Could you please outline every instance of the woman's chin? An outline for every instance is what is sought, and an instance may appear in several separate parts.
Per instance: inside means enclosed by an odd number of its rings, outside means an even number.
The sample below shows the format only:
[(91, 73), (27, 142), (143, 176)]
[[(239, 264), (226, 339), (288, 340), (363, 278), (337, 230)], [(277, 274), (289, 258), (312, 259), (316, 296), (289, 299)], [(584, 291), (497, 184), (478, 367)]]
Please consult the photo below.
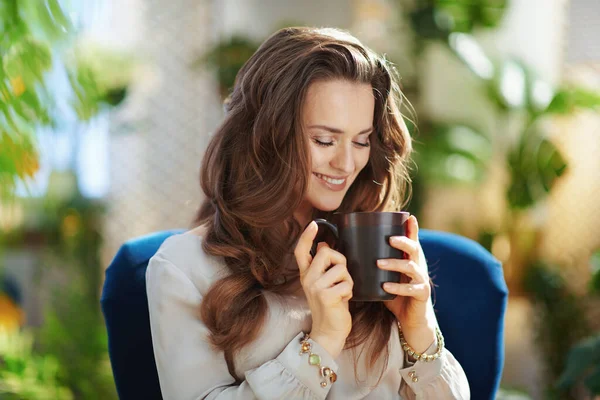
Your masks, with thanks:
[(313, 207), (318, 210), (324, 212), (331, 212), (336, 210), (340, 207), (341, 203), (342, 202), (330, 202), (322, 203), (324, 202), (320, 202), (316, 204), (313, 204)]

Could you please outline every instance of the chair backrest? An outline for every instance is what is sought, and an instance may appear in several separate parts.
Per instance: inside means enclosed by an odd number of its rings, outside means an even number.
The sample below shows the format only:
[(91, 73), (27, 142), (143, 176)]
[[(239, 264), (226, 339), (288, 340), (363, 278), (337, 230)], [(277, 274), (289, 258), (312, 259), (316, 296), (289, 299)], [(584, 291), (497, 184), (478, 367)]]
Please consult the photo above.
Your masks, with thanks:
[[(448, 348), (460, 362), (469, 380), (472, 399), (494, 399), (501, 377), (504, 358), (503, 327), (508, 292), (503, 276), (501, 265), (494, 257), (476, 242), (454, 234), (425, 230), (420, 230), (420, 241), (426, 256), (431, 276), (435, 285), (434, 294), (436, 314)], [(109, 337), (109, 353), (116, 385), (121, 400), (136, 399), (162, 399), (153, 352), (145, 283), (145, 274), (148, 262), (166, 238), (181, 231), (174, 230), (156, 233), (129, 241), (122, 246), (107, 270), (101, 301)]]

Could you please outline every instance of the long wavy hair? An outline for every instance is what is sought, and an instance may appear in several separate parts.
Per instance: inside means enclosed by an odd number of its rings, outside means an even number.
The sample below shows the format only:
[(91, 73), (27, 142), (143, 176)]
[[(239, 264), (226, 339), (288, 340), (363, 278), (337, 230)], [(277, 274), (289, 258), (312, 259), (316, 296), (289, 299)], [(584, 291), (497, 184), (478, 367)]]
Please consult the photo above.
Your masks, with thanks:
[[(223, 259), (230, 273), (211, 287), (202, 301), (200, 315), (210, 332), (210, 340), (217, 349), (223, 350), (233, 376), (233, 355), (258, 337), (268, 311), (264, 291), (287, 294), (298, 277), (298, 270), (294, 259), (290, 264), (282, 261), (293, 259), (294, 246), (303, 228), (293, 217), (306, 192), (311, 174), (311, 164), (308, 140), (302, 126), (302, 109), (309, 86), (316, 81), (336, 79), (371, 84), (375, 103), (370, 159), (349, 189), (338, 211), (391, 211), (400, 209), (409, 195), (410, 181), (408, 171), (411, 140), (399, 109), (403, 100), (395, 70), (386, 60), (363, 45), (349, 33), (335, 28), (283, 28), (267, 39), (238, 72), (232, 93), (226, 102), (226, 116), (207, 148), (201, 168), (201, 185), (205, 198), (194, 222), (206, 228), (202, 246), (206, 253)], [(388, 347), (394, 317), (381, 302), (351, 302), (352, 329), (344, 348), (355, 348), (368, 341), (367, 359), (372, 367), (382, 355), (386, 366), (390, 355)], [(313, 217), (331, 215), (315, 210)]]

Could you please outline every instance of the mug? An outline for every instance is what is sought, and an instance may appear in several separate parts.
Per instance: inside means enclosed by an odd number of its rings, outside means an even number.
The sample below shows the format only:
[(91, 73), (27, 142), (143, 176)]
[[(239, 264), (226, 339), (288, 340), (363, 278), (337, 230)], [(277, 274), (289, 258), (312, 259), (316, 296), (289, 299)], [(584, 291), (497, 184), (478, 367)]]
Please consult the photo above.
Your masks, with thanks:
[(405, 253), (392, 247), (389, 243), (390, 236), (406, 236), (406, 223), (411, 214), (407, 212), (354, 212), (352, 213), (334, 213), (331, 222), (324, 219), (315, 219), (319, 229), (311, 250), (311, 256), (315, 256), (318, 242), (325, 242), (332, 248), (345, 256), (347, 261), (347, 268), (354, 283), (352, 301), (381, 301), (395, 299), (395, 295), (387, 293), (382, 287), (385, 282), (400, 282), (401, 272), (382, 270), (377, 265), (377, 260), (393, 258), (404, 259)]

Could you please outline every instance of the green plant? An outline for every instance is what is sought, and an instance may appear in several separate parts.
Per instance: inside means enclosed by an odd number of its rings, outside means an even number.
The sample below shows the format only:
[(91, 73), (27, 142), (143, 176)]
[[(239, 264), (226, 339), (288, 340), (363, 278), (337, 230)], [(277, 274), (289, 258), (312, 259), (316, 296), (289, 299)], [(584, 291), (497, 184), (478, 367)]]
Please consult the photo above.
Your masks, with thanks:
[[(591, 395), (600, 395), (600, 333), (596, 333), (596, 335), (585, 339), (577, 343), (569, 350), (566, 362), (556, 385), (559, 390), (567, 390), (581, 380)], [(600, 250), (591, 255), (590, 261), (592, 272), (592, 278), (590, 282), (590, 295), (595, 296), (600, 295)]]
[(49, 88), (49, 72), (65, 73), (71, 84), (74, 97), (72, 107), (81, 121), (88, 121), (103, 108), (119, 104), (124, 98), (133, 76), (133, 64), (131, 58), (92, 43), (76, 41), (77, 33), (59, 0), (3, 0), (0, 5), (0, 199), (12, 197), (17, 182), (33, 178), (38, 169), (38, 152), (35, 132), (42, 126), (51, 127), (58, 125), (65, 111), (57, 106), (65, 99), (57, 98)]
[(51, 355), (40, 355), (33, 351), (33, 335), (31, 331), (10, 333), (0, 330), (0, 398), (4, 399), (35, 400), (73, 400), (73, 395), (67, 387), (59, 382), (58, 376), (60, 367), (59, 362)]
[(243, 65), (258, 48), (259, 44), (247, 37), (239, 34), (235, 34), (218, 42), (194, 61), (193, 66), (197, 68), (207, 66), (216, 71), (221, 95), (224, 99), (234, 85), (236, 75)]
[(37, 160), (38, 156), (34, 134), (37, 126), (51, 124), (50, 110), (53, 105), (45, 84), (45, 74), (52, 67), (53, 57), (49, 43), (59, 43), (65, 40), (71, 30), (71, 26), (57, 0), (49, 0), (43, 3), (32, 0), (5, 0), (0, 5), (0, 109), (0, 186), (0, 198), (5, 198), (12, 193), (17, 181), (33, 177), (38, 168)]
[(573, 346), (569, 351), (564, 371), (559, 379), (557, 383), (557, 388), (563, 390), (567, 390), (581, 379), (586, 387), (592, 395), (600, 395), (600, 335), (596, 335), (580, 342)]
[[(584, 299), (576, 295), (568, 288), (564, 279), (558, 271), (560, 269), (538, 262), (528, 268), (524, 278), (524, 286), (532, 300), (534, 308), (534, 325), (537, 345), (541, 351), (549, 382), (556, 382), (562, 371), (567, 360), (567, 353), (564, 349), (569, 349), (580, 340), (589, 334), (590, 329), (585, 316)], [(568, 398), (574, 398), (573, 394), (566, 391), (566, 386), (562, 385), (558, 387), (551, 386), (547, 387), (547, 395), (551, 398), (563, 399)]]
[[(34, 237), (39, 250), (45, 254), (45, 264), (62, 271), (69, 279), (69, 287), (53, 296), (48, 304), (46, 324), (36, 335), (29, 363), (44, 362), (54, 382), (75, 398), (104, 399), (117, 398), (108, 361), (106, 332), (98, 306), (101, 268), (99, 254), (101, 241), (99, 225), (103, 204), (82, 197), (77, 191), (56, 197), (50, 192), (41, 200), (15, 198), (14, 192), (17, 182), (33, 178), (39, 167), (36, 133), (40, 127), (53, 128), (63, 123), (66, 114), (75, 115), (78, 127), (94, 118), (102, 111), (119, 105), (125, 98), (134, 75), (134, 66), (131, 57), (80, 39), (69, 18), (70, 12), (57, 0), (2, 0), (0, 7), (0, 201), (8, 199), (23, 205), (38, 224), (35, 228), (20, 226), (13, 231), (0, 233), (0, 245), (24, 245), (28, 237)], [(12, 365), (0, 364), (0, 377), (8, 373), (12, 390), (37, 390), (30, 374), (34, 366), (23, 369), (27, 374), (13, 372)], [(52, 80), (58, 76), (70, 85), (71, 95), (64, 98), (51, 91)], [(58, 390), (54, 396), (48, 388), (49, 398), (65, 398)], [(18, 398), (44, 398), (23, 393)]]
[[(600, 110), (600, 94), (566, 84), (554, 87), (541, 79), (533, 69), (517, 59), (493, 59), (488, 56), (473, 34), (476, 29), (496, 28), (508, 4), (507, 0), (430, 0), (408, 1), (398, 0), (411, 28), (413, 53), (406, 58), (414, 61), (415, 75), (403, 84), (408, 97), (418, 105), (423, 71), (429, 70), (418, 64), (426, 60), (422, 56), (431, 45), (441, 48), (461, 63), (472, 77), (465, 85), (473, 85), (479, 93), (478, 99), (485, 102), (496, 122), (489, 129), (477, 128), (475, 121), (427, 119), (428, 113), (417, 110), (420, 120), (415, 149), (418, 168), (413, 178), (415, 194), (410, 211), (418, 215), (425, 187), (432, 185), (459, 185), (475, 187), (486, 179), (492, 161), (502, 159), (508, 180), (504, 189), (507, 207), (502, 226), (491, 229), (483, 228), (479, 238), (489, 250), (497, 234), (509, 237), (512, 258), (505, 264), (507, 281), (512, 294), (524, 291), (532, 300), (536, 311), (535, 323), (536, 343), (540, 349), (546, 365), (548, 382), (554, 382), (563, 369), (566, 359), (565, 350), (589, 333), (582, 300), (569, 291), (559, 273), (541, 261), (536, 249), (541, 236), (541, 225), (532, 226), (526, 217), (545, 200), (568, 167), (565, 158), (548, 135), (548, 124), (556, 115), (567, 115), (582, 109)], [(548, 396), (570, 395), (548, 386)], [(596, 276), (592, 283), (600, 286), (600, 277)]]

